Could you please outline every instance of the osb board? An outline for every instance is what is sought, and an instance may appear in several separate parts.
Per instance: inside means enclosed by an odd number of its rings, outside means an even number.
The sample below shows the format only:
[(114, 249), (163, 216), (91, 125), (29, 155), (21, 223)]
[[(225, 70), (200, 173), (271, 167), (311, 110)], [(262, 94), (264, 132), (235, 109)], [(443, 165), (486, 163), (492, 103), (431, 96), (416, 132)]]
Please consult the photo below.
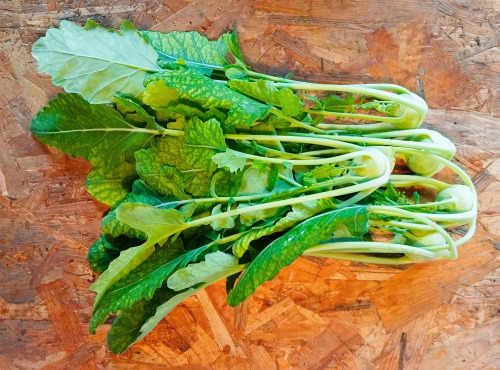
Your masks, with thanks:
[[(153, 369), (161, 367), (259, 369), (289, 368), (310, 369), (495, 369), (500, 361), (500, 289), (500, 246), (500, 52), (500, 4), (496, 1), (412, 1), (228, 0), (214, 1), (192, 0), (97, 0), (0, 0), (0, 203), (0, 369)], [(432, 109), (426, 123), (449, 136), (458, 146), (458, 160), (476, 180), (481, 206), (478, 231), (473, 241), (460, 248), (458, 261), (440, 261), (401, 268), (302, 257), (261, 288), (245, 303), (234, 309), (225, 304), (224, 283), (215, 284), (180, 305), (146, 338), (118, 357), (105, 348), (106, 325), (94, 337), (87, 332), (93, 297), (87, 288), (95, 278), (85, 259), (87, 250), (99, 234), (99, 221), (106, 208), (91, 199), (84, 189), (84, 178), (90, 165), (39, 144), (29, 133), (30, 118), (60, 90), (52, 86), (47, 76), (38, 75), (30, 50), (32, 43), (63, 18), (83, 23), (89, 16), (109, 27), (117, 27), (123, 18), (130, 19), (138, 28), (163, 31), (195, 29), (212, 37), (236, 28), (247, 60), (256, 70), (277, 75), (293, 72), (295, 77), (313, 81), (352, 83), (393, 81), (423, 95)]]

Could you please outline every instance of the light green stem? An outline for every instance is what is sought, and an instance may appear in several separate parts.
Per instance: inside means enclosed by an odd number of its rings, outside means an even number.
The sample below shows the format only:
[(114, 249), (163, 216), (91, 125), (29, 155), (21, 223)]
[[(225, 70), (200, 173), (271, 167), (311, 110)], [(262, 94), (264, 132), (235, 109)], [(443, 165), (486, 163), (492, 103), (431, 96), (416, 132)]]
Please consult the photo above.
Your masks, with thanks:
[(368, 211), (389, 216), (393, 216), (402, 218), (406, 218), (415, 219), (421, 222), (434, 228), (434, 230), (443, 236), (449, 247), (450, 254), (452, 259), (457, 259), (457, 254), (456, 245), (451, 237), (442, 227), (438, 225), (434, 222), (429, 219), (428, 214), (415, 213), (400, 209), (388, 206), (368, 206)]

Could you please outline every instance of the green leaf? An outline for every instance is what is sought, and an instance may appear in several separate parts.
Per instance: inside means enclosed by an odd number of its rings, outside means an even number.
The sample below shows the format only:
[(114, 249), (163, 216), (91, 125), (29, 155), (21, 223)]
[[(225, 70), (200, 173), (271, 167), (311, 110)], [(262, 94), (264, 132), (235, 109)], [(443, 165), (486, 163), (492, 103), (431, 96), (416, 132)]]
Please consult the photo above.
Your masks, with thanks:
[(325, 181), (329, 180), (342, 175), (344, 175), (350, 170), (347, 167), (337, 163), (331, 163), (318, 166), (314, 168), (310, 171), (304, 174), (302, 180), (303, 185), (308, 186)]
[(279, 89), (275, 87), (273, 82), (264, 80), (258, 80), (253, 82), (240, 80), (232, 80), (228, 82), (228, 86), (232, 89), (236, 91), (266, 103), (281, 107), (283, 112), (287, 116), (297, 116), (300, 112), (301, 102), (300, 98), (293, 93), (293, 91), (287, 88), (283, 88)]
[(179, 65), (183, 65), (205, 75), (210, 75), (214, 69), (222, 69), (229, 64), (225, 58), (229, 48), (225, 42), (221, 41), (210, 41), (204, 36), (195, 31), (183, 32), (173, 31), (165, 34), (165, 33), (150, 31), (143, 31), (142, 33), (156, 50), (160, 58), (159, 63), (162, 67), (171, 68)]
[(353, 236), (361, 236), (368, 232), (368, 216), (366, 207), (357, 206), (336, 210), (313, 217), (301, 223), (267, 246), (248, 267), (235, 287), (228, 297), (227, 302), (232, 306), (236, 306), (250, 296), (256, 289), (260, 285), (276, 276), (282, 268), (290, 264), (307, 249), (331, 237), (339, 226), (346, 225)]
[[(218, 231), (222, 229), (229, 229), (234, 227), (235, 223), (233, 217), (223, 217), (225, 218), (221, 218), (211, 221), (210, 220), (210, 224), (215, 231)], [(219, 203), (214, 207), (212, 208), (211, 215), (215, 215), (220, 214), (224, 211), (221, 210), (221, 204)]]
[(102, 234), (99, 238), (90, 248), (87, 255), (87, 259), (93, 270), (101, 273), (106, 270), (111, 262), (118, 257), (121, 251), (137, 245), (137, 241), (122, 237), (118, 238), (114, 238), (108, 235)]
[[(101, 227), (104, 233), (114, 237), (122, 235), (132, 238), (137, 238), (142, 240), (146, 240), (147, 236), (144, 232), (132, 228), (128, 225), (119, 221), (116, 217), (116, 210), (111, 210), (101, 221)], [(161, 197), (141, 180), (136, 180), (133, 184), (132, 190), (121, 203), (141, 203), (156, 206), (165, 202), (167, 200)]]
[(260, 238), (264, 236), (270, 235), (274, 233), (276, 229), (276, 225), (270, 225), (260, 228), (253, 228), (248, 232), (235, 241), (232, 247), (232, 252), (236, 257), (241, 258), (248, 249), (251, 242)]
[(215, 282), (241, 271), (244, 266), (234, 267), (231, 264), (226, 268), (219, 269), (215, 272), (211, 272), (209, 276), (199, 276), (204, 280), (212, 279), (203, 284), (180, 292), (175, 292), (165, 287), (159, 289), (151, 301), (142, 300), (134, 305), (132, 309), (123, 311), (114, 322), (108, 335), (108, 347), (115, 353), (121, 353), (134, 343), (145, 337), (171, 310), (187, 298)]
[[(279, 213), (284, 213), (280, 212), (281, 208), (267, 208), (265, 209), (243, 213), (239, 216), (242, 224), (248, 226), (250, 226), (257, 222), (269, 219)], [(254, 205), (249, 203), (239, 203), (238, 209), (242, 209)]]
[(130, 190), (130, 185), (138, 176), (136, 170), (134, 161), (129, 162), (125, 158), (124, 154), (116, 167), (110, 169), (103, 166), (95, 166), (88, 175), (85, 183), (87, 191), (96, 199), (101, 202), (109, 205), (112, 209), (124, 199), (125, 199)]
[(193, 250), (188, 251), (184, 251), (182, 241), (179, 238), (174, 241), (157, 248), (157, 250), (145, 261), (115, 283), (108, 289), (99, 302), (94, 308), (92, 318), (90, 324), (90, 331), (93, 333), (98, 326), (104, 323), (110, 313), (131, 309), (135, 303), (143, 299), (149, 300), (152, 299), (157, 289), (161, 287), (165, 279), (172, 274), (175, 270), (179, 268), (183, 269), (187, 264), (202, 258), (204, 254), (212, 250), (216, 247), (209, 244)]
[(177, 200), (184, 200), (191, 199), (191, 197), (185, 193), (184, 188), (183, 180), (180, 172), (174, 167), (164, 165), (160, 171), (160, 175), (161, 183), (164, 187), (160, 192), (165, 195)]
[(113, 99), (117, 109), (124, 118), (128, 118), (127, 121), (138, 127), (143, 128), (154, 130), (155, 129), (162, 130), (162, 127), (157, 124), (152, 116), (139, 104), (130, 97), (117, 95)]
[(271, 192), (274, 188), (279, 175), (279, 165), (275, 163), (274, 163), (270, 165), (270, 169), (269, 174), (267, 181), (267, 189)]
[(166, 244), (161, 247), (157, 247), (155, 252), (147, 259), (114, 283), (106, 290), (99, 301), (94, 307), (89, 327), (92, 334), (99, 325), (103, 324), (110, 313), (116, 313), (120, 310), (125, 310), (130, 308), (134, 303), (143, 299), (150, 300), (153, 296), (155, 291), (162, 286), (163, 282), (178, 266), (181, 261), (180, 257), (184, 252), (182, 243), (179, 238), (174, 241)]
[(235, 173), (232, 173), (226, 170), (222, 169), (214, 174), (211, 181), (211, 195), (215, 198), (219, 196), (229, 196), (229, 197), (238, 195), (239, 191), (241, 187), (244, 173), (243, 171), (239, 171)]
[(153, 48), (128, 21), (124, 21), (119, 32), (104, 29), (92, 20), (88, 21), (83, 29), (74, 23), (62, 20), (59, 28), (48, 29), (46, 36), (39, 39), (33, 44), (32, 53), (38, 63), (38, 71), (51, 75), (53, 84), (62, 87), (68, 92), (81, 94), (87, 101), (94, 104), (111, 102), (114, 95), (118, 92), (136, 96), (143, 90), (143, 80), (151, 74), (162, 70), (156, 64), (159, 55)]
[(258, 168), (250, 167), (244, 171), (242, 182), (239, 194), (240, 195), (258, 194), (267, 192), (267, 183), (269, 176), (269, 169), (266, 168), (266, 172), (261, 174)]
[(212, 161), (216, 163), (219, 168), (226, 168), (231, 172), (235, 172), (239, 170), (243, 170), (245, 166), (247, 159), (246, 154), (227, 148), (225, 152), (220, 153), (216, 154), (211, 157)]
[(217, 82), (194, 71), (186, 70), (182, 71), (170, 71), (156, 74), (151, 76), (145, 81), (146, 87), (143, 96), (143, 101), (154, 109), (158, 110), (167, 109), (179, 99), (185, 99), (190, 100), (199, 104), (205, 109), (214, 108), (222, 108), (228, 110), (228, 116), (225, 125), (232, 126), (239, 124), (249, 126), (253, 124), (256, 120), (267, 115), (270, 106), (260, 103), (234, 91), (229, 88), (222, 83)]
[(211, 157), (227, 148), (222, 130), (218, 121), (214, 119), (211, 119), (205, 122), (196, 117), (194, 117), (185, 123), (184, 133), (185, 131), (186, 155), (186, 161), (193, 167), (200, 167), (209, 172), (213, 172), (217, 169), (217, 165), (212, 161)]
[(259, 228), (255, 228), (255, 227), (237, 240), (235, 242), (232, 247), (233, 253), (236, 257), (241, 258), (248, 249), (251, 242), (264, 236), (283, 231), (290, 228), (300, 222), (321, 212), (337, 208), (336, 204), (331, 200), (327, 198), (311, 201), (294, 204), (291, 211), (287, 213), (284, 217), (279, 218), (276, 223)]
[(336, 209), (337, 207), (336, 203), (332, 200), (328, 198), (324, 198), (319, 200), (315, 200), (299, 203), (294, 204), (291, 211), (284, 217), (280, 219), (277, 223), (277, 230), (281, 231), (286, 229), (294, 225), (298, 222), (302, 221), (314, 216), (319, 213), (329, 210)]
[(125, 203), (118, 207), (116, 211), (116, 215), (119, 221), (129, 225), (131, 228), (139, 230), (147, 234), (148, 238), (146, 242), (139, 246), (128, 249), (121, 253), (119, 257), (113, 261), (107, 269), (90, 288), (98, 293), (95, 300), (95, 307), (109, 287), (148, 258), (154, 251), (154, 247), (157, 243), (161, 244), (165, 242), (167, 238), (181, 231), (185, 228), (185, 223), (183, 215), (178, 211), (171, 209), (158, 209), (152, 206), (135, 203)]
[(346, 98), (342, 98), (338, 96), (331, 94), (325, 99), (321, 101), (323, 105), (323, 109), (328, 111), (335, 112), (340, 112), (342, 113), (347, 112), (351, 112), (355, 109), (353, 106), (356, 100), (356, 99), (352, 93), (349, 93)]
[(182, 181), (185, 191), (194, 196), (203, 196), (207, 194), (209, 190), (211, 178), (211, 173), (202, 169), (200, 165), (195, 163), (196, 167), (193, 167), (188, 163), (185, 142), (183, 137), (176, 137), (167, 136), (156, 138), (149, 149), (141, 150), (135, 152), (136, 164), (137, 172), (147, 185), (160, 194), (173, 196), (170, 188), (171, 182), (168, 178), (162, 175), (162, 168), (166, 165), (175, 168), (182, 175)]
[(236, 31), (231, 32), (233, 33), (226, 33), (221, 35), (219, 39), (221, 41), (225, 42), (229, 48), (229, 49), (235, 60), (236, 64), (236, 65), (245, 70), (250, 68), (245, 64), (237, 38)]
[(215, 277), (222, 275), (231, 275), (241, 269), (237, 258), (231, 255), (218, 251), (205, 255), (205, 261), (191, 264), (184, 268), (178, 270), (169, 277), (167, 281), (167, 284), (170, 289), (177, 291), (183, 290), (194, 286), (198, 284), (213, 281)]
[[(206, 284), (199, 287), (189, 289), (182, 292), (175, 292), (169, 289), (167, 294), (162, 298), (163, 303), (155, 307), (156, 310), (152, 316), (148, 316), (143, 322), (139, 331), (140, 335), (134, 338), (131, 335), (128, 340), (133, 339), (124, 350), (150, 333), (161, 320), (180, 303), (202, 289), (210, 284)], [(209, 283), (212, 283), (223, 278), (226, 276), (218, 276), (216, 280)]]
[(149, 128), (139, 128), (130, 124), (115, 110), (107, 105), (91, 105), (80, 96), (76, 94), (61, 94), (58, 99), (51, 100), (47, 106), (42, 109), (32, 121), (31, 130), (36, 137), (44, 143), (74, 156), (81, 156), (93, 164), (93, 169), (87, 180), (88, 191), (97, 199), (113, 207), (126, 196), (129, 190), (127, 185), (137, 176), (133, 161), (127, 160), (125, 152), (147, 147), (154, 136), (160, 133), (153, 122), (147, 124)]
[(33, 120), (31, 126), (32, 133), (43, 143), (54, 147), (74, 156), (81, 156), (95, 165), (101, 165), (109, 169), (117, 165), (123, 152), (127, 150), (133, 151), (147, 146), (154, 135), (160, 134), (160, 129), (138, 128), (128, 123), (117, 111), (105, 104), (91, 105), (77, 94), (60, 94), (58, 98), (50, 101), (48, 106), (44, 107)]
[(141, 336), (141, 328), (147, 322), (149, 318), (154, 317), (158, 307), (175, 297), (176, 293), (165, 287), (156, 290), (152, 300), (143, 299), (135, 303), (128, 309), (121, 310), (119, 314), (114, 321), (107, 335), (107, 344), (109, 349), (116, 354), (121, 354), (134, 343), (146, 335)]

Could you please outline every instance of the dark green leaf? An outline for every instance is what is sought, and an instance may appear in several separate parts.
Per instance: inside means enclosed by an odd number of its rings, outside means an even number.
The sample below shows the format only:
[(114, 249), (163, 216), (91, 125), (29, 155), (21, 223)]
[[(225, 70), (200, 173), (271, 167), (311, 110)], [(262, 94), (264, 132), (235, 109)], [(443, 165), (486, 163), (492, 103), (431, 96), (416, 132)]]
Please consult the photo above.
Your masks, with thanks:
[(95, 329), (104, 322), (110, 313), (116, 313), (120, 310), (126, 310), (132, 307), (134, 303), (143, 299), (150, 300), (153, 296), (154, 292), (162, 285), (164, 280), (176, 269), (181, 261), (180, 257), (184, 252), (182, 242), (177, 238), (174, 242), (166, 244), (159, 248), (147, 259), (114, 283), (106, 290), (99, 301), (94, 307), (90, 324), (90, 332), (95, 334)]
[(236, 306), (250, 296), (259, 285), (275, 277), (282, 268), (290, 264), (307, 249), (331, 237), (340, 225), (346, 225), (353, 236), (361, 236), (368, 232), (368, 216), (366, 207), (357, 206), (336, 210), (313, 217), (301, 223), (267, 246), (249, 266), (227, 299), (228, 303), (232, 306)]
[(275, 163), (272, 163), (270, 166), (269, 177), (268, 175), (267, 184), (267, 189), (271, 192), (274, 188), (279, 175), (279, 165)]
[(121, 354), (141, 337), (141, 328), (146, 323), (149, 318), (154, 317), (158, 307), (170, 300), (178, 294), (165, 287), (156, 290), (152, 300), (143, 299), (135, 303), (128, 309), (123, 309), (114, 321), (107, 335), (107, 344), (109, 349), (116, 354)]
[(136, 239), (129, 239), (124, 237), (114, 238), (108, 235), (102, 234), (99, 238), (90, 248), (88, 252), (87, 259), (94, 271), (101, 273), (106, 270), (111, 262), (118, 257), (121, 251), (140, 244), (140, 242)]
[[(81, 156), (93, 164), (93, 170), (88, 178), (89, 190), (97, 199), (113, 206), (119, 201), (125, 197), (128, 192), (124, 185), (125, 180), (135, 176), (133, 161), (129, 163), (125, 159), (124, 151), (132, 151), (149, 146), (151, 139), (156, 135), (160, 134), (160, 129), (155, 128), (139, 128), (130, 124), (114, 109), (106, 105), (91, 105), (80, 96), (76, 94), (61, 94), (58, 99), (51, 100), (48, 106), (41, 110), (33, 120), (31, 126), (31, 130), (36, 137), (45, 144), (55, 147), (74, 156)], [(154, 126), (152, 122), (148, 127)]]

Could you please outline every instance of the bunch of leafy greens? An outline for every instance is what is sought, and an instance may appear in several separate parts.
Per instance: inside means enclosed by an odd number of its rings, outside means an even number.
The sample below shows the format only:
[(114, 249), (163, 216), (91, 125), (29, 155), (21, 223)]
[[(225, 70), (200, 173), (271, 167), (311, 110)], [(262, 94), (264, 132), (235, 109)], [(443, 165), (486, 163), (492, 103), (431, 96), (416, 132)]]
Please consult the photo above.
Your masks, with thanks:
[[(40, 71), (51, 75), (54, 83), (68, 92), (49, 102), (32, 121), (31, 131), (40, 141), (74, 156), (84, 157), (93, 167), (85, 182), (90, 195), (111, 207), (102, 220), (102, 236), (89, 248), (88, 259), (93, 269), (102, 274), (90, 288), (97, 293), (90, 326), (92, 334), (112, 314), (118, 314), (108, 334), (109, 349), (118, 354), (149, 333), (168, 312), (187, 297), (217, 281), (226, 278), (229, 305), (236, 306), (302, 254), (387, 264), (410, 263), (445, 258), (456, 258), (456, 247), (469, 239), (474, 231), (477, 203), (471, 180), (461, 169), (449, 161), (455, 153), (454, 145), (436, 132), (419, 128), (427, 110), (424, 100), (404, 88), (388, 84), (354, 85), (313, 84), (254, 72), (245, 63), (234, 33), (224, 34), (214, 42), (195, 32), (139, 32), (126, 20), (119, 31), (106, 30), (91, 20), (83, 28), (63, 20), (59, 28), (50, 30), (32, 46)], [(466, 185), (450, 185), (430, 177), (446, 166), (454, 170)], [(468, 224), (468, 234), (454, 242), (444, 228)], [(417, 189), (437, 193), (434, 200), (422, 204)], [(406, 162), (406, 173), (392, 173), (395, 160)]]

